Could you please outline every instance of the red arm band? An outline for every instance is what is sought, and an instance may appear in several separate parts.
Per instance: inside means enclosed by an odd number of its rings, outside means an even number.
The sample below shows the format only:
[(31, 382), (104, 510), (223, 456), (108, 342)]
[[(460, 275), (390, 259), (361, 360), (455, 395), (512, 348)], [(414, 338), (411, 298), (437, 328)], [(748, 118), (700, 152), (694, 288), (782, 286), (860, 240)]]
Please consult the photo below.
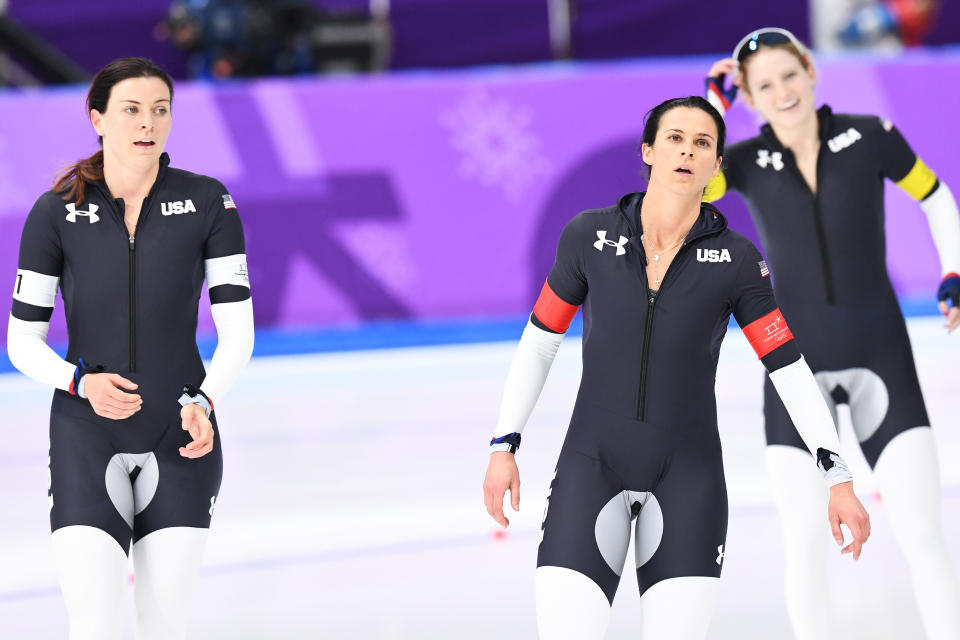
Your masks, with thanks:
[(548, 282), (545, 282), (533, 311), (534, 315), (548, 328), (558, 333), (565, 333), (577, 312), (578, 306), (570, 304), (564, 301), (553, 291)]
[(775, 349), (794, 338), (778, 308), (769, 313), (743, 328), (743, 332), (759, 358), (763, 358)]

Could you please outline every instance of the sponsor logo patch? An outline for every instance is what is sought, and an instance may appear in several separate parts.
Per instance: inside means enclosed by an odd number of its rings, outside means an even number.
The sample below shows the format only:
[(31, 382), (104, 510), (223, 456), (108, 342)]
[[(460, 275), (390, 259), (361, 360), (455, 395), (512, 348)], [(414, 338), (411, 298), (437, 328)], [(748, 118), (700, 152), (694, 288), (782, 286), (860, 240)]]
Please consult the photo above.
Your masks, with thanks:
[(100, 218), (96, 213), (100, 206), (91, 203), (88, 210), (78, 210), (76, 207), (76, 202), (64, 205), (67, 211), (66, 220), (72, 223), (77, 223), (77, 216), (86, 217), (89, 224), (92, 224), (98, 222)]
[(781, 152), (771, 152), (768, 150), (763, 149), (758, 151), (758, 156), (756, 160), (757, 165), (764, 169), (768, 166), (772, 166), (775, 171), (779, 171), (783, 169), (784, 165)]
[(607, 232), (606, 230), (597, 230), (596, 232), (598, 240), (592, 244), (597, 250), (602, 252), (604, 247), (607, 246), (615, 247), (617, 256), (625, 255), (626, 251), (625, 246), (629, 239), (621, 235), (619, 237), (619, 241), (615, 242), (606, 238)]

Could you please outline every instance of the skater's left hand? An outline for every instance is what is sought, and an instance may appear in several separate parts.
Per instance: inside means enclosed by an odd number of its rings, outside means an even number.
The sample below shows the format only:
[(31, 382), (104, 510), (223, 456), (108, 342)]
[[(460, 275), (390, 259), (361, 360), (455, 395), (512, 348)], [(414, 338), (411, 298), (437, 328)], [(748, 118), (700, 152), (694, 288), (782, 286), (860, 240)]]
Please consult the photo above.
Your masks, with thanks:
[(214, 432), (212, 424), (206, 415), (205, 409), (200, 405), (192, 403), (183, 406), (180, 413), (182, 420), (182, 429), (188, 431), (193, 440), (184, 447), (180, 447), (179, 451), (181, 456), (188, 458), (199, 458), (213, 450)]
[(843, 554), (852, 553), (855, 560), (859, 558), (863, 544), (867, 541), (870, 534), (870, 520), (869, 515), (853, 491), (852, 481), (834, 485), (830, 489), (830, 498), (828, 508), (829, 520), (834, 538), (839, 546), (843, 546), (844, 538), (840, 525), (845, 523), (853, 537), (853, 541), (841, 550)]
[(938, 306), (940, 311), (946, 318), (945, 327), (950, 333), (960, 326), (960, 277), (955, 274), (949, 274), (942, 281), (938, 291)]

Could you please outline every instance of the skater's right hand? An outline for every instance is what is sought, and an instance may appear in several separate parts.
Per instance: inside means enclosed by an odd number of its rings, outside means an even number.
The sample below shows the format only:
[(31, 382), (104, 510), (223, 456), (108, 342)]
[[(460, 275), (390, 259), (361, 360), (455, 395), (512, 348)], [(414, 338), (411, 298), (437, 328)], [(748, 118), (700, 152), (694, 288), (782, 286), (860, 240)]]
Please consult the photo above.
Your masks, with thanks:
[(713, 78), (719, 78), (723, 76), (730, 75), (734, 85), (739, 86), (739, 64), (732, 58), (725, 58), (715, 62), (708, 73), (708, 77)]
[(138, 388), (137, 384), (117, 374), (111, 373), (88, 373), (83, 376), (84, 394), (97, 415), (116, 420), (120, 420), (128, 418), (141, 409), (142, 399), (140, 395), (123, 391), (121, 389), (134, 390)]
[(506, 491), (509, 490), (511, 494), (511, 504), (514, 511), (519, 511), (519, 503), (520, 499), (519, 488), (520, 484), (519, 473), (514, 454), (506, 451), (497, 451), (490, 454), (488, 466), (483, 486), (485, 503), (487, 511), (499, 524), (505, 528), (509, 526), (509, 520), (504, 516), (503, 503)]
[[(706, 98), (723, 116), (729, 108), (735, 99), (741, 80), (738, 63), (732, 58), (725, 58), (714, 63), (710, 70), (706, 79)], [(726, 76), (731, 76), (731, 83), (728, 89), (724, 87)]]

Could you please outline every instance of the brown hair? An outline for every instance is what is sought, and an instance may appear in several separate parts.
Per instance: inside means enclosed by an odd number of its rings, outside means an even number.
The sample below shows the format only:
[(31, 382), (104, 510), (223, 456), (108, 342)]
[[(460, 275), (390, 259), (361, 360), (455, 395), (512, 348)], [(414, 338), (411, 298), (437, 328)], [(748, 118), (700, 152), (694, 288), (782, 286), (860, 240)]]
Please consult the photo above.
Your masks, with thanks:
[[(148, 77), (157, 77), (169, 87), (171, 102), (173, 98), (173, 84), (168, 74), (153, 62), (144, 58), (128, 57), (115, 60), (99, 71), (92, 81), (86, 100), (86, 112), (88, 117), (91, 110), (96, 110), (104, 114), (113, 87), (118, 83), (129, 78)], [(64, 200), (82, 203), (85, 197), (85, 182), (95, 182), (103, 179), (103, 148), (91, 156), (66, 167), (56, 176), (53, 188)], [(98, 137), (101, 148), (103, 141), (102, 137)]]
[[(798, 59), (805, 70), (809, 72), (812, 67), (812, 63), (809, 54), (805, 49), (801, 50), (797, 45), (792, 42), (784, 42), (786, 43), (768, 44), (760, 44), (756, 52), (766, 49), (777, 49), (785, 51)], [(747, 67), (750, 60), (755, 54), (751, 54), (750, 56), (746, 57), (740, 65), (741, 83), (741, 89), (747, 93), (750, 93), (749, 86), (747, 80)]]

